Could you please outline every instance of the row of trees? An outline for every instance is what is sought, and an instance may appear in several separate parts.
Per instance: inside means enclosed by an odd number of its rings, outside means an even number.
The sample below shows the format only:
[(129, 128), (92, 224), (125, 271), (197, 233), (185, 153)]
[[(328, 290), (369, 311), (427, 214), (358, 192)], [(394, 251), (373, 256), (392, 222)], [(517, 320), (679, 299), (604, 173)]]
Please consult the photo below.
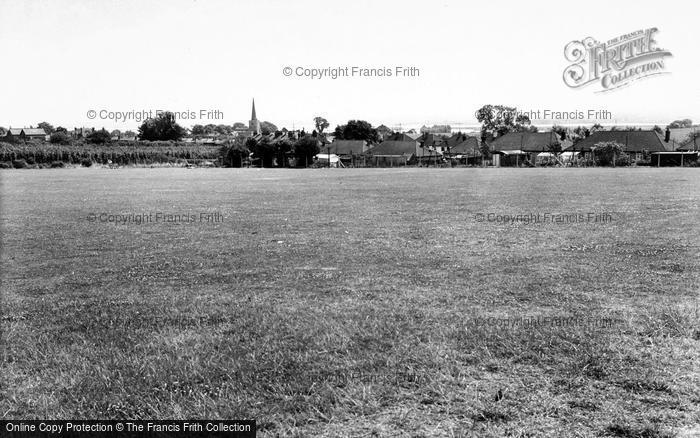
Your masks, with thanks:
[(220, 150), (224, 166), (233, 167), (242, 167), (251, 155), (254, 161), (258, 161), (264, 167), (288, 167), (288, 157), (294, 157), (298, 167), (307, 166), (313, 163), (315, 157), (321, 150), (322, 141), (315, 135), (304, 135), (295, 140), (291, 139), (275, 140), (265, 136), (258, 140), (254, 138), (242, 139), (237, 139), (231, 144), (223, 146)]

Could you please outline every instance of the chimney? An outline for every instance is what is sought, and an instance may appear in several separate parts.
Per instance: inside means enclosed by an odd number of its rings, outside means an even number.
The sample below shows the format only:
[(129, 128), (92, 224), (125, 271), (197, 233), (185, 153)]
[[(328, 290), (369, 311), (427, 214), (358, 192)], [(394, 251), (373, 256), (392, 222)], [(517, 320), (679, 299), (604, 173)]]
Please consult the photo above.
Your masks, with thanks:
[(670, 140), (670, 130), (667, 126), (665, 133), (665, 138), (664, 140), (667, 144)]

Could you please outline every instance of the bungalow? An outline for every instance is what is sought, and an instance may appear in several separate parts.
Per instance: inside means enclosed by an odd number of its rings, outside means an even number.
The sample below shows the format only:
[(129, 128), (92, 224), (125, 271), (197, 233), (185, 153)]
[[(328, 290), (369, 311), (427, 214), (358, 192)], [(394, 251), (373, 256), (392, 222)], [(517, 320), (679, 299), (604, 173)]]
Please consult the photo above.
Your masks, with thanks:
[(645, 156), (653, 152), (663, 152), (670, 151), (666, 147), (661, 137), (653, 130), (642, 131), (634, 130), (617, 130), (613, 131), (596, 131), (576, 144), (565, 149), (566, 151), (581, 152), (586, 156), (590, 156), (590, 154), (595, 145), (602, 142), (616, 142), (623, 145), (623, 151), (628, 154), (632, 161), (639, 160)]
[(555, 144), (561, 145), (563, 150), (568, 145), (561, 141), (556, 133), (550, 132), (535, 133), (529, 132), (514, 132), (505, 134), (497, 138), (490, 143), (490, 148), (493, 153), (499, 157), (494, 160), (498, 165), (507, 166), (517, 166), (523, 163), (529, 162), (533, 164), (537, 161), (537, 156), (541, 153), (549, 152), (550, 145)]
[(354, 155), (358, 155), (362, 154), (368, 150), (368, 146), (366, 141), (362, 140), (336, 140), (331, 143), (325, 146), (326, 149), (330, 148), (331, 153), (333, 153), (343, 158), (350, 158)]
[(410, 141), (386, 141), (368, 150), (367, 153), (372, 163), (376, 166), (384, 166), (405, 165), (418, 159), (424, 152), (420, 147), (417, 141), (414, 140)]
[(482, 155), (479, 146), (479, 142), (477, 138), (472, 136), (465, 136), (464, 140), (451, 147), (450, 148), (450, 156), (465, 164), (476, 164)]

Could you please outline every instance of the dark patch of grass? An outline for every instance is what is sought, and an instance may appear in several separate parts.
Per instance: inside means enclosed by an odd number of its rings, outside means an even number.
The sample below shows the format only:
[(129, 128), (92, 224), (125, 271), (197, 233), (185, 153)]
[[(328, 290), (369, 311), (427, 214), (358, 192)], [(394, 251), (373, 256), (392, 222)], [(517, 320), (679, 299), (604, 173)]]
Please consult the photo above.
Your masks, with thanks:
[(673, 438), (673, 433), (666, 431), (664, 431), (660, 425), (644, 425), (638, 426), (623, 424), (611, 424), (605, 429), (608, 435), (611, 436), (623, 438)]

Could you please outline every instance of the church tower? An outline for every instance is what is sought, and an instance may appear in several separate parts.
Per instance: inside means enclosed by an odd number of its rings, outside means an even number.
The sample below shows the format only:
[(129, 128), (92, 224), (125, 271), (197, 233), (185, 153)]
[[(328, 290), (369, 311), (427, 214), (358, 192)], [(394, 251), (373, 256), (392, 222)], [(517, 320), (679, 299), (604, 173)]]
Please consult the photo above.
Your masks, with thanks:
[(253, 98), (252, 106), (252, 110), (251, 119), (249, 122), (249, 130), (251, 133), (251, 135), (256, 135), (261, 133), (261, 128), (260, 123), (257, 119), (256, 115), (255, 104), (254, 100)]

